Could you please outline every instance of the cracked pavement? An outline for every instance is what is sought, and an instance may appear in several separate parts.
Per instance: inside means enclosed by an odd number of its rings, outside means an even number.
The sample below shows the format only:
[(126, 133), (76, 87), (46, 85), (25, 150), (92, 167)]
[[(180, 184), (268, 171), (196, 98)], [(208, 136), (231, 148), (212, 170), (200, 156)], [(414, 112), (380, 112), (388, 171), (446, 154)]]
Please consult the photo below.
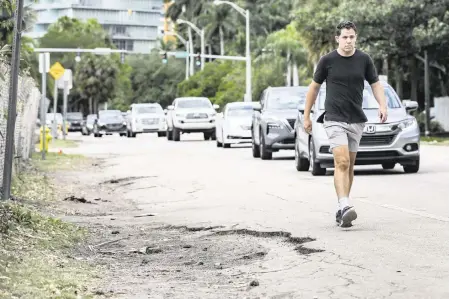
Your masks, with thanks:
[[(293, 237), (309, 237), (317, 240), (305, 243), (306, 247), (325, 251), (302, 256), (288, 247), (279, 246), (271, 258), (258, 260), (256, 266), (260, 270), (249, 273), (245, 265), (225, 271), (225, 275), (256, 275), (260, 285), (248, 291), (249, 298), (449, 298), (449, 241), (449, 206), (448, 201), (449, 147), (422, 145), (421, 168), (418, 174), (404, 174), (400, 165), (390, 171), (383, 171), (380, 166), (357, 167), (351, 198), (359, 216), (351, 229), (336, 228), (334, 218), (336, 203), (331, 170), (325, 177), (314, 177), (309, 173), (300, 173), (295, 170), (292, 150), (276, 153), (272, 162), (252, 158), (250, 148), (240, 147), (225, 149), (216, 147), (215, 142), (202, 140), (202, 135), (182, 135), (181, 142), (169, 142), (152, 134), (130, 139), (116, 136), (107, 136), (100, 138), (72, 136), (83, 141), (78, 148), (64, 149), (65, 152), (107, 158), (106, 166), (91, 178), (97, 181), (130, 177), (141, 177), (130, 184), (114, 185), (115, 190), (140, 209), (140, 213), (151, 213), (155, 215), (143, 221), (179, 226), (222, 226), (228, 229), (248, 229), (260, 231), (289, 231)], [(126, 216), (117, 211), (114, 217)]]

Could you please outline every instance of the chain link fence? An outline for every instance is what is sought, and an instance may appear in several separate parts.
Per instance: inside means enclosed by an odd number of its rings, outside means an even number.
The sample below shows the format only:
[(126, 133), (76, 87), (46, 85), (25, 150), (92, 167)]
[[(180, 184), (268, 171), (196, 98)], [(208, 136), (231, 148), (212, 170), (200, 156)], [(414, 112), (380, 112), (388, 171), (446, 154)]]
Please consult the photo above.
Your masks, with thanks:
[[(13, 171), (17, 172), (21, 172), (21, 167), (32, 155), (35, 149), (36, 138), (38, 133), (38, 129), (36, 125), (36, 121), (38, 116), (39, 106), (41, 95), (34, 80), (30, 77), (20, 75), (19, 79), (17, 99), (17, 113), (15, 129)], [(8, 113), (8, 104), (10, 67), (0, 61), (0, 187), (3, 182), (3, 177), (7, 121)]]

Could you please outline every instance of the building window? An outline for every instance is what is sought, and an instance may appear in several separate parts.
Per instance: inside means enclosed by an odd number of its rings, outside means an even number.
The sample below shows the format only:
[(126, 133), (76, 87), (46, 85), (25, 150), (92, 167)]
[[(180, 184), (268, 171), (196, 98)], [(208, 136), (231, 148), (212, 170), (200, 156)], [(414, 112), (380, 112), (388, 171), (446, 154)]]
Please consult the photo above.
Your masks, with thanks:
[(114, 29), (114, 34), (126, 34), (126, 27), (124, 26), (122, 26), (118, 25), (120, 26), (115, 26)]

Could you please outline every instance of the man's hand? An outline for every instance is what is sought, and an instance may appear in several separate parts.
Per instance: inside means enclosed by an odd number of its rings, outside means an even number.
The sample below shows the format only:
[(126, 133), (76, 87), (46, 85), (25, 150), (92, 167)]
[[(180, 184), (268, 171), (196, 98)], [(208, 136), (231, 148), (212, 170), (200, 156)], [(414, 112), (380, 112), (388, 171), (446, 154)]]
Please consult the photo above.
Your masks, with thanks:
[(312, 123), (310, 119), (304, 119), (304, 128), (306, 132), (306, 133), (311, 134), (312, 128)]
[(379, 113), (378, 111), (379, 118), (381, 122), (382, 123), (386, 122), (388, 116), (387, 113), (387, 108), (384, 106), (383, 106), (379, 108)]

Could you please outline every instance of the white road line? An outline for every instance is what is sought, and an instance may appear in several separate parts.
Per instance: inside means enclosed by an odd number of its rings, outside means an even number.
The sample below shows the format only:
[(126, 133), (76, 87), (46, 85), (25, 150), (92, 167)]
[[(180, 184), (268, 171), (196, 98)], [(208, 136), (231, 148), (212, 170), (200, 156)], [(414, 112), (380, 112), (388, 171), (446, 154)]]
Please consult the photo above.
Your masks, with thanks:
[(449, 222), (449, 218), (428, 213), (409, 209), (396, 206), (387, 204), (380, 204), (369, 200), (358, 198), (352, 198), (355, 200), (369, 204), (371, 204), (375, 205), (389, 209), (395, 210), (423, 217), (440, 221), (445, 222)]

